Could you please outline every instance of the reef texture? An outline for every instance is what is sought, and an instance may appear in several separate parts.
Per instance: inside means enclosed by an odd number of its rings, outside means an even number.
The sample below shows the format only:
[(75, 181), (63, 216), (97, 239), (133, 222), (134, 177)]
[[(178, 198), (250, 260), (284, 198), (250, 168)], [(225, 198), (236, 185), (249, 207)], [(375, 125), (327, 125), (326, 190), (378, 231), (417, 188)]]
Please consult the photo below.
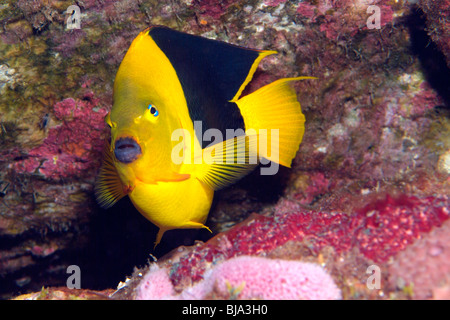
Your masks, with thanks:
[(404, 290), (409, 290), (411, 295), (415, 298), (420, 299), (427, 299), (433, 297), (437, 299), (450, 299), (450, 262), (448, 258), (448, 253), (450, 250), (450, 221), (447, 221), (441, 228), (437, 228), (432, 231), (416, 242), (405, 250), (399, 253), (396, 259), (390, 264), (388, 269), (389, 275), (388, 285), (392, 288), (400, 288)]
[(440, 50), (446, 57), (447, 61), (447, 64), (450, 68), (450, 18), (449, 20), (450, 12), (450, 1), (442, 0), (444, 1), (420, 0), (419, 3), (420, 7), (426, 15), (427, 25), (427, 31), (433, 41), (433, 42), (437, 44)]
[[(22, 298), (71, 298), (81, 294), (88, 298), (135, 298), (148, 272), (160, 272), (159, 283), (169, 296), (179, 296), (211, 278), (216, 269), (242, 255), (317, 264), (325, 269), (339, 289), (343, 299), (442, 298), (448, 296), (450, 252), (447, 245), (450, 184), (450, 101), (448, 93), (449, 38), (448, 1), (329, 0), (301, 1), (211, 1), (183, 0), (163, 2), (149, 0), (95, 1), (77, 1), (81, 14), (81, 29), (67, 30), (67, 9), (73, 1), (20, 1), (3, 1), (0, 7), (0, 139), (0, 284), (2, 298), (33, 291), (40, 291)], [(194, 239), (181, 231), (170, 231), (154, 254), (159, 258), (156, 264), (145, 267), (154, 236), (144, 238), (142, 226), (151, 222), (123, 223), (139, 215), (133, 207), (124, 203), (117, 205), (120, 215), (100, 210), (93, 199), (93, 185), (100, 163), (102, 146), (109, 135), (102, 119), (111, 106), (112, 88), (115, 72), (129, 45), (137, 33), (152, 24), (160, 24), (183, 31), (248, 47), (277, 50), (280, 54), (264, 58), (246, 93), (281, 77), (316, 76), (318, 80), (305, 80), (295, 84), (306, 119), (305, 135), (291, 169), (281, 168), (277, 176), (260, 176), (258, 170), (237, 184), (218, 193), (207, 223), (217, 236), (208, 241), (192, 245)], [(65, 284), (67, 265), (80, 264), (83, 271), (82, 289), (114, 288), (117, 282), (132, 274), (115, 292), (68, 291), (59, 288)], [(125, 261), (135, 264), (116, 277), (115, 284), (94, 281), (106, 275), (105, 266), (120, 265)], [(369, 289), (367, 267), (375, 264), (381, 271), (381, 288)], [(217, 287), (201, 297), (229, 298)], [(247, 289), (239, 286), (226, 289), (237, 297)], [(134, 243), (127, 242), (131, 236), (142, 237)], [(120, 217), (120, 229), (111, 222)], [(431, 59), (428, 51), (432, 43), (434, 52)], [(134, 266), (143, 267), (133, 273)]]
[[(244, 281), (245, 276), (240, 277), (238, 271), (231, 272), (240, 280), (226, 278), (226, 272), (220, 264), (226, 261), (235, 267), (235, 257), (243, 255), (264, 256), (319, 263), (329, 270), (343, 292), (343, 298), (377, 297), (404, 298), (413, 293), (402, 290), (414, 281), (417, 272), (423, 279), (418, 285), (419, 290), (431, 290), (447, 283), (448, 261), (447, 250), (444, 244), (447, 225), (441, 226), (450, 216), (448, 198), (405, 198), (393, 199), (389, 197), (377, 200), (356, 211), (353, 217), (337, 212), (302, 211), (295, 203), (282, 201), (276, 206), (274, 215), (270, 217), (255, 215), (226, 232), (219, 235), (202, 245), (177, 250), (160, 261), (157, 266), (153, 265), (138, 286), (134, 294), (139, 298), (179, 299), (204, 297), (227, 298), (214, 284), (225, 282), (210, 274), (219, 274), (237, 287), (237, 282)], [(368, 278), (367, 269), (372, 264), (378, 265), (381, 271), (380, 278), (389, 276), (389, 286), (385, 283), (372, 292), (364, 285)], [(434, 266), (441, 272), (435, 272), (434, 281), (427, 283), (429, 276), (426, 272), (427, 264), (427, 251), (432, 251), (437, 258), (447, 261)], [(270, 277), (269, 267), (255, 262), (255, 272), (249, 272), (247, 276), (253, 289), (258, 278), (249, 275), (266, 271), (266, 277)], [(409, 256), (398, 260), (392, 259), (404, 249), (411, 245), (402, 255), (415, 253), (414, 246), (420, 246), (425, 253), (413, 259)], [(309, 291), (300, 295), (307, 300), (309, 295), (322, 300), (326, 297), (313, 288)], [(399, 288), (391, 283), (399, 276), (406, 277), (404, 285)], [(430, 233), (430, 240), (421, 239), (431, 230), (442, 237), (437, 241), (432, 239), (438, 238)], [(129, 293), (117, 293), (118, 297), (131, 296), (134, 285), (130, 284)], [(411, 262), (417, 260), (424, 266), (417, 269)], [(333, 290), (329, 289), (330, 297), (339, 298), (340, 294), (332, 294)], [(414, 293), (416, 298), (431, 297), (418, 293)], [(279, 279), (272, 282), (277, 285), (287, 282)], [(258, 282), (262, 288), (266, 285), (265, 279)], [(306, 267), (311, 277), (315, 278), (315, 273)], [(237, 297), (247, 299), (257, 297), (246, 295)], [(295, 290), (295, 284), (289, 284), (289, 290)], [(331, 289), (328, 279), (323, 285)], [(245, 283), (238, 292), (245, 292)]]

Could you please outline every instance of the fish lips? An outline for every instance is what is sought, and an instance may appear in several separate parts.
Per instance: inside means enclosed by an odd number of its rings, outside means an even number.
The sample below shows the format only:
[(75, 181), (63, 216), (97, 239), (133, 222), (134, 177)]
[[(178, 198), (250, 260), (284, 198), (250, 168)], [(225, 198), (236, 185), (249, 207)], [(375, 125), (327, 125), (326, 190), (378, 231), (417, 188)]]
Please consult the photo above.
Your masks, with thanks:
[(115, 144), (114, 153), (117, 160), (123, 163), (127, 164), (131, 163), (137, 159), (138, 159), (142, 152), (140, 145), (132, 138), (128, 137), (123, 137), (116, 140)]

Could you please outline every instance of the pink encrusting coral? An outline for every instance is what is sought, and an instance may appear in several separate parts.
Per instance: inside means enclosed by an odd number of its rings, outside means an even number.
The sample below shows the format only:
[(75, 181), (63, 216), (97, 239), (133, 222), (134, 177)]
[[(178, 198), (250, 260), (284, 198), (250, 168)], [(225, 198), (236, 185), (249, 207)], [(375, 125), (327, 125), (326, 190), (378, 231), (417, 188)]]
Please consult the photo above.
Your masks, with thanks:
[(411, 294), (413, 298), (420, 299), (426, 299), (430, 298), (439, 299), (450, 299), (450, 261), (449, 257), (450, 249), (450, 221), (446, 221), (440, 228), (436, 228), (400, 253), (395, 260), (390, 264), (388, 269), (389, 275), (388, 283), (394, 289), (407, 290), (408, 287), (412, 289)]
[(263, 1), (264, 5), (268, 6), (275, 7), (286, 2), (286, 0), (265, 0)]
[[(17, 172), (38, 173), (42, 174), (44, 177), (57, 180), (65, 177), (78, 176), (89, 169), (96, 168), (101, 158), (101, 151), (105, 141), (106, 133), (103, 119), (107, 112), (106, 108), (98, 107), (99, 101), (92, 92), (88, 91), (83, 95), (82, 99), (77, 99), (67, 98), (55, 104), (53, 108), (54, 116), (62, 123), (48, 129), (48, 135), (44, 140), (42, 144), (30, 150), (26, 159), (19, 161), (14, 164)], [(97, 158), (97, 163), (92, 160)]]
[(307, 241), (308, 245), (313, 252), (319, 252), (323, 247), (332, 246), (337, 253), (346, 252), (352, 249), (358, 249), (365, 257), (377, 262), (385, 262), (433, 228), (440, 225), (450, 217), (449, 206), (449, 201), (447, 197), (435, 197), (422, 198), (403, 196), (397, 198), (387, 197), (381, 200), (376, 200), (357, 210), (350, 216), (341, 212), (331, 212), (301, 211), (296, 203), (284, 201), (279, 204), (273, 217), (256, 216), (203, 245), (194, 249), (171, 266), (170, 278), (176, 287), (185, 282), (187, 278), (194, 282), (202, 280), (209, 265), (240, 255), (258, 255), (269, 252), (283, 245), (289, 241)]
[(337, 41), (341, 37), (352, 37), (362, 30), (367, 30), (367, 18), (374, 13), (369, 9), (369, 5), (376, 5), (382, 14), (380, 14), (379, 29), (392, 22), (394, 16), (394, 12), (391, 5), (388, 1), (383, 0), (373, 1), (369, 4), (368, 1), (356, 1), (352, 3), (344, 1), (339, 1), (317, 0), (314, 5), (306, 1), (302, 1), (297, 8), (297, 12), (300, 16), (305, 17), (311, 22), (315, 23), (320, 20), (319, 30), (330, 40)]
[(423, 199), (405, 196), (395, 199), (391, 197), (387, 197), (385, 201), (376, 202), (367, 206), (360, 211), (358, 217), (352, 221), (352, 225), (356, 227), (355, 242), (361, 252), (367, 257), (375, 261), (387, 261), (387, 259), (411, 244), (423, 234), (431, 231), (433, 227), (442, 225), (442, 223), (448, 219), (450, 215), (448, 198), (436, 198), (430, 197)]
[(340, 291), (337, 287), (332, 278), (317, 264), (277, 259), (270, 259), (258, 257), (245, 256), (241, 256), (229, 260), (219, 265), (212, 270), (199, 285), (210, 290), (203, 290), (204, 293), (214, 290), (223, 297), (236, 297), (243, 299), (288, 300), (294, 299), (311, 300), (340, 299), (341, 295)]
[(171, 282), (168, 274), (168, 270), (164, 268), (160, 268), (157, 264), (153, 264), (138, 286), (136, 293), (136, 300), (149, 300), (170, 299), (174, 297), (175, 293), (174, 288)]
[(218, 1), (205, 0), (199, 1), (201, 0), (194, 0), (193, 2), (192, 0), (191, 8), (197, 11), (198, 9), (199, 14), (207, 16), (209, 16), (214, 19), (220, 19), (221, 16), (225, 14), (227, 8), (233, 5), (233, 1), (229, 1), (229, 0), (217, 2)]
[(203, 280), (192, 287), (185, 288), (182, 292), (176, 295), (166, 269), (153, 265), (136, 290), (136, 299), (192, 299), (225, 298), (279, 300), (292, 300), (296, 299), (307, 300), (319, 300), (341, 299), (341, 293), (331, 277), (323, 268), (316, 264), (278, 259), (272, 259), (250, 256), (241, 256), (233, 258), (211, 268), (205, 275)]

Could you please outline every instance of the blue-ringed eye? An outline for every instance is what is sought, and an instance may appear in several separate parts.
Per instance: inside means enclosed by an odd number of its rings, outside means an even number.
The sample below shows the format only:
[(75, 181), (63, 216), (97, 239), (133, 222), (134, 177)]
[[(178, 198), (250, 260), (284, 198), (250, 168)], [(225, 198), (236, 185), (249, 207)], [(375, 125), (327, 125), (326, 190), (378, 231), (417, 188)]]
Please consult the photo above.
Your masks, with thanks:
[(148, 109), (153, 116), (156, 117), (159, 115), (159, 112), (153, 105), (149, 104), (148, 107)]

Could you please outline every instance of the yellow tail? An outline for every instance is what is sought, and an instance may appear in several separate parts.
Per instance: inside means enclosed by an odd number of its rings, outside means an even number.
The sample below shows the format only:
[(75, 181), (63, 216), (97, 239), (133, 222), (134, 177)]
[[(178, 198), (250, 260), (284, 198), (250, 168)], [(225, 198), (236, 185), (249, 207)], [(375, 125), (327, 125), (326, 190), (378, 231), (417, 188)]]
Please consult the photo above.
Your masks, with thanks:
[(305, 117), (302, 113), (300, 104), (297, 99), (297, 95), (294, 89), (290, 86), (289, 82), (305, 79), (317, 79), (313, 77), (298, 77), (294, 78), (287, 78), (278, 80), (259, 89), (254, 92), (235, 101), (239, 108), (243, 117), (247, 134), (258, 134), (258, 156), (275, 162), (290, 168), (292, 161), (295, 157), (303, 137)]

